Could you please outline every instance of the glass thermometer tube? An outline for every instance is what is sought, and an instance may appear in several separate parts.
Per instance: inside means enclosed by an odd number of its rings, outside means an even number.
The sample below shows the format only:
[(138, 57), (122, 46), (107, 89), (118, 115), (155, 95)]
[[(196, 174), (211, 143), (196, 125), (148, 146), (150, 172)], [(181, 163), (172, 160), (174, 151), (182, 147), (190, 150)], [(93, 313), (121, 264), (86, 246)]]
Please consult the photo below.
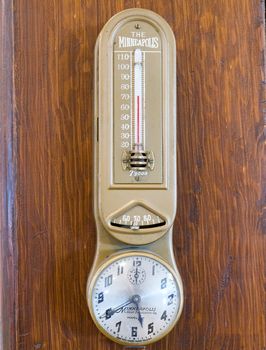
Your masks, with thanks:
[(133, 150), (138, 151), (144, 151), (144, 121), (143, 94), (144, 87), (143, 80), (144, 69), (143, 64), (143, 52), (139, 49), (134, 50), (134, 116), (133, 123), (134, 135)]

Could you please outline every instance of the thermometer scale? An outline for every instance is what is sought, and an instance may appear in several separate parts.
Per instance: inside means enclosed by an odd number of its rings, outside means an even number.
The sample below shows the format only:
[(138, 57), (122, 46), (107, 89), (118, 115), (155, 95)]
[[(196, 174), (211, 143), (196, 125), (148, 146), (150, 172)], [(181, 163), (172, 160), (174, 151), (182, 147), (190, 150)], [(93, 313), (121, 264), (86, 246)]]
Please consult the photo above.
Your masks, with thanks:
[(135, 180), (139, 182), (139, 176), (147, 175), (148, 174), (147, 170), (154, 170), (154, 156), (152, 151), (145, 151), (145, 100), (144, 96), (145, 86), (145, 82), (144, 78), (145, 74), (144, 54), (141, 49), (138, 48), (133, 51), (133, 77), (132, 77), (134, 89), (133, 98), (133, 115), (131, 133), (132, 131), (131, 140), (131, 151), (124, 151), (122, 157), (122, 165), (124, 170), (133, 170), (132, 172), (135, 176)]
[(164, 19), (152, 11), (141, 9), (130, 9), (118, 13), (106, 23), (97, 40), (95, 51), (95, 84), (94, 201), (94, 214), (96, 223), (98, 243), (94, 261), (87, 283), (87, 301), (92, 318), (99, 330), (110, 339), (118, 343), (129, 346), (149, 344), (159, 340), (168, 334), (181, 316), (183, 305), (183, 290), (182, 281), (175, 262), (172, 243), (173, 225), (176, 213), (176, 146), (175, 123), (176, 113), (175, 96), (176, 92), (175, 69), (175, 40), (172, 30)]

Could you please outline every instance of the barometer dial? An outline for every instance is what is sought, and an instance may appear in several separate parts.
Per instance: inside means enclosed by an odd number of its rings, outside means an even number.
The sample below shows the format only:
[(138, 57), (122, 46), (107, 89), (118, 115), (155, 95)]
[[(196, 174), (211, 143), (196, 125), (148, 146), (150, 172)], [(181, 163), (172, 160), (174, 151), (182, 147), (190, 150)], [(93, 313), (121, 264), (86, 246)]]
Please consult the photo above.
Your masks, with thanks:
[(158, 214), (141, 205), (136, 205), (130, 208), (122, 210), (119, 214), (115, 215), (111, 218), (110, 224), (111, 226), (121, 228), (133, 230), (143, 230), (156, 228), (164, 226), (167, 222)]
[(122, 343), (134, 343), (147, 344), (159, 339), (168, 333), (172, 328), (179, 317), (182, 303), (182, 297), (179, 278), (171, 267), (158, 257), (149, 253), (141, 252), (132, 252), (117, 256), (110, 260), (101, 267), (96, 274), (90, 288), (91, 300), (90, 307), (94, 320), (101, 331), (109, 337)]

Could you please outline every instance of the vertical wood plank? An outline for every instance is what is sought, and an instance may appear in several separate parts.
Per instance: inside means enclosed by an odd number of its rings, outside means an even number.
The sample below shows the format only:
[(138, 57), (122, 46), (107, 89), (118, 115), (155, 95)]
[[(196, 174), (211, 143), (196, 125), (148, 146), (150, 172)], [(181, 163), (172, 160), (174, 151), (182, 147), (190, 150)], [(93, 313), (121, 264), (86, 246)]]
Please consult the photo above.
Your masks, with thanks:
[(16, 63), (18, 70), (16, 77), (17, 102), (20, 114), (19, 141), (19, 163), (18, 167), (20, 196), (18, 206), (20, 212), (18, 245), (20, 253), (19, 296), (20, 311), (19, 318), (20, 349), (42, 348), (57, 349), (86, 348), (94, 332), (86, 304), (85, 293), (87, 275), (92, 262), (95, 243), (95, 235), (91, 203), (92, 155), (91, 139), (93, 88), (93, 51), (97, 33), (96, 2), (64, 1), (52, 1), (40, 2), (18, 1), (16, 5)]
[(260, 205), (262, 173), (261, 164), (264, 144), (262, 111), (260, 103), (264, 88), (263, 80), (264, 62), (264, 12), (259, 1), (244, 1), (240, 3), (235, 1), (197, 1), (192, 5), (175, 2), (172, 13), (179, 13), (173, 23), (177, 37), (178, 117), (179, 172), (178, 176), (179, 190), (179, 202), (175, 241), (176, 255), (184, 275), (187, 296), (184, 313), (180, 326), (172, 336), (177, 347), (192, 349), (263, 349), (266, 343), (265, 336), (265, 289), (261, 287), (265, 284), (265, 238), (260, 221)]
[(0, 3), (0, 93), (0, 349), (15, 349), (16, 343), (16, 266), (17, 262), (16, 249), (16, 224), (15, 219), (16, 215), (15, 208), (16, 172), (16, 137), (15, 110), (13, 96), (13, 1), (2, 0)]

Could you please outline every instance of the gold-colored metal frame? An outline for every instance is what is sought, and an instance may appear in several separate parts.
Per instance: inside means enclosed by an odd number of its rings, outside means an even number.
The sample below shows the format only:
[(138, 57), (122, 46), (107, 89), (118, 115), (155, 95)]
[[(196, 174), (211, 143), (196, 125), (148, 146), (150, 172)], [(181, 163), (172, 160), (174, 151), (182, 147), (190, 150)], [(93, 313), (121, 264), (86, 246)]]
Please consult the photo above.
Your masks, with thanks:
[[(114, 254), (103, 262), (87, 285), (87, 299), (90, 312), (93, 320), (98, 329), (107, 337), (113, 341), (123, 345), (134, 345), (138, 346), (147, 345), (158, 341), (167, 335), (173, 328), (179, 319), (181, 315), (183, 307), (184, 300), (182, 280), (178, 271), (171, 266), (164, 260), (160, 257), (147, 251), (141, 250), (136, 250), (132, 251), (128, 251), (121, 253)], [(153, 338), (153, 339), (143, 342), (129, 342), (123, 341), (114, 337), (105, 330), (98, 322), (93, 310), (92, 299), (92, 295), (93, 289), (97, 279), (100, 275), (109, 265), (118, 260), (130, 256), (141, 256), (148, 257), (159, 262), (159, 263), (163, 265), (171, 272), (175, 279), (179, 290), (180, 300), (179, 309), (176, 318), (172, 324), (159, 336)]]
[[(95, 48), (94, 123), (94, 214), (97, 231), (97, 245), (93, 264), (87, 281), (87, 300), (92, 317), (99, 330), (109, 338), (118, 343), (126, 345), (145, 345), (159, 340), (171, 331), (181, 315), (184, 299), (182, 281), (177, 268), (173, 252), (172, 238), (173, 232), (173, 223), (175, 218), (177, 197), (176, 190), (176, 99), (176, 73), (175, 68), (176, 62), (175, 57), (176, 53), (175, 38), (169, 25), (164, 19), (152, 11), (141, 9), (128, 9), (117, 14), (108, 21), (102, 30), (97, 40)], [(160, 185), (150, 184), (136, 184), (114, 185), (112, 181), (112, 137), (113, 133), (112, 126), (112, 78), (110, 70), (112, 63), (111, 53), (114, 34), (118, 26), (132, 19), (143, 19), (157, 26), (162, 38), (164, 47), (163, 59), (164, 65), (163, 81), (164, 87), (163, 91), (164, 107), (163, 135), (164, 145), (163, 153), (164, 183)], [(122, 257), (136, 254), (144, 254), (158, 260), (168, 268), (176, 278), (180, 291), (180, 308), (176, 319), (165, 333), (151, 341), (142, 343), (124, 342), (111, 336), (99, 325), (93, 313), (91, 302), (91, 291), (99, 273), (113, 261)], [(110, 217), (122, 208), (125, 208), (133, 202), (140, 203), (158, 213), (166, 220), (166, 225), (157, 229), (140, 230), (134, 234), (125, 229), (124, 234), (109, 225)]]
[[(120, 235), (115, 228), (110, 228), (108, 221), (110, 215), (126, 205), (134, 199), (145, 203), (155, 211), (161, 213), (166, 219), (167, 225), (154, 231), (138, 232), (137, 244), (147, 244), (163, 236), (173, 224), (176, 213), (176, 129), (176, 62), (175, 58), (176, 52), (175, 38), (171, 28), (163, 18), (150, 10), (142, 9), (129, 9), (116, 14), (106, 23), (98, 37), (95, 50), (95, 135), (99, 141), (95, 146), (95, 171), (96, 175), (95, 182), (95, 194), (94, 209), (104, 228), (117, 239), (129, 244), (135, 244), (131, 234)], [(162, 81), (163, 119), (162, 123), (163, 143), (162, 161), (163, 167), (163, 183), (159, 184), (151, 183), (113, 184), (113, 123), (114, 119), (113, 112), (113, 41), (118, 28), (131, 21), (146, 21), (156, 27), (161, 38), (162, 46)]]

